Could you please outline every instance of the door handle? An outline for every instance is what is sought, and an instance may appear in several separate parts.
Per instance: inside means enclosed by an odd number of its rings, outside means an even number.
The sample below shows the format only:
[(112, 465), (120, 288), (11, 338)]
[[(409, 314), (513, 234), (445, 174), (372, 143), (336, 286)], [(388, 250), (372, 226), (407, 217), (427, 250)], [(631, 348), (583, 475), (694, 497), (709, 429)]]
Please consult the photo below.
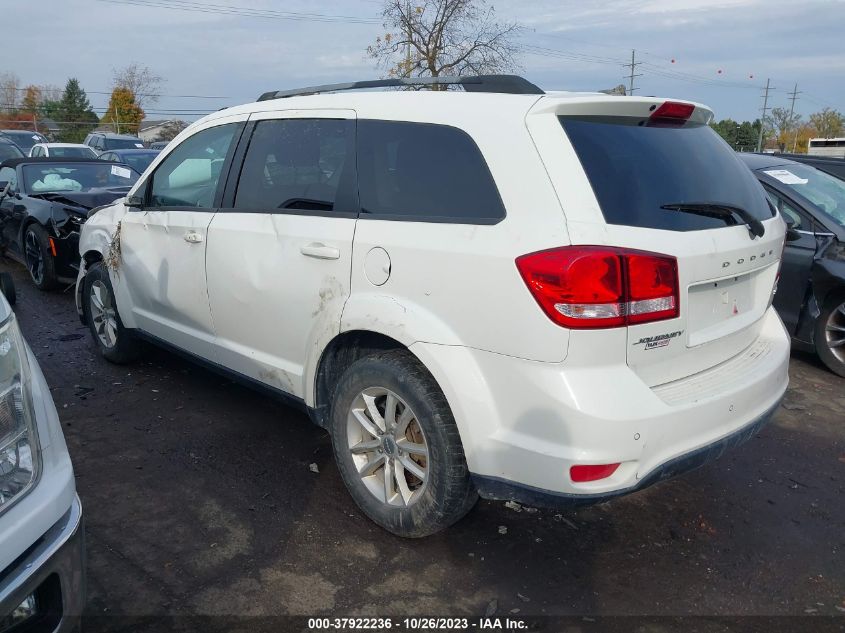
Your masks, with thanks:
[(189, 230), (183, 236), (185, 241), (189, 243), (199, 243), (203, 242), (203, 235), (193, 230)]
[(340, 255), (339, 249), (319, 242), (315, 242), (301, 246), (301, 252), (303, 255), (320, 259), (339, 259)]

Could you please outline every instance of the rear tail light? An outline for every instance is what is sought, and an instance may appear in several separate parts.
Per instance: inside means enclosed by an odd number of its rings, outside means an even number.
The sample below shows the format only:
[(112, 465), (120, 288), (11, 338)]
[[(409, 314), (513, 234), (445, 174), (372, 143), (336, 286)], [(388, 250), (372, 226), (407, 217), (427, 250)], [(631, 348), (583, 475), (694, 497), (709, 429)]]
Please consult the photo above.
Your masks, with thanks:
[(611, 328), (678, 317), (679, 301), (677, 262), (674, 257), (646, 252), (619, 248), (595, 246), (572, 246), (537, 252), (517, 258), (516, 265), (529, 290), (545, 313), (557, 324), (569, 328)]
[(648, 126), (682, 126), (688, 121), (694, 111), (695, 107), (693, 104), (677, 102), (666, 101), (654, 110), (650, 116)]
[(601, 480), (611, 476), (619, 467), (620, 463), (612, 464), (586, 465), (575, 465), (570, 468), (570, 477), (572, 481), (577, 483)]

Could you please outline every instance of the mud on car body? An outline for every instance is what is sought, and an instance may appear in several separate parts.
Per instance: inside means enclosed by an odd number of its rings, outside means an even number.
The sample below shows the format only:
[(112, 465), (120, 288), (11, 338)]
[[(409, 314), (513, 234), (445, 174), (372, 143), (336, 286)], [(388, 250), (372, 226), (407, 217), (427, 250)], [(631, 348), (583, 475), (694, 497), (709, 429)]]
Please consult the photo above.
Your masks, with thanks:
[(0, 163), (0, 248), (26, 265), (34, 283), (39, 289), (48, 290), (57, 287), (61, 282), (72, 283), (77, 274), (79, 230), (91, 209), (125, 196), (139, 175), (120, 163), (105, 163), (95, 158), (35, 158), (11, 159)]

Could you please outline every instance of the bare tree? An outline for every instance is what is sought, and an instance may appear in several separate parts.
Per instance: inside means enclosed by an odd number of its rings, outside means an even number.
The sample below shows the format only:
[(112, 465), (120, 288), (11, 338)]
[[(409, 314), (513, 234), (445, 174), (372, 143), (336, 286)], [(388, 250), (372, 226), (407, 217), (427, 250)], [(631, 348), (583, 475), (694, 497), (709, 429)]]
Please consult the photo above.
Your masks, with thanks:
[(408, 0), (386, 0), (383, 12), (384, 24), (387, 33), (377, 38), (374, 44), (367, 48), (367, 53), (393, 77), (411, 77), (497, 73), (515, 70), (518, 66), (515, 60), (518, 48), (514, 41), (520, 27), (515, 23), (503, 23), (496, 20), (494, 9), (484, 0), (417, 0), (413, 4)]
[(22, 91), (20, 88), (20, 79), (16, 74), (8, 72), (0, 73), (0, 111), (5, 112), (10, 112), (15, 110), (20, 105), (20, 101), (22, 97)]
[(143, 109), (157, 103), (160, 96), (159, 91), (161, 84), (165, 81), (162, 77), (156, 74), (148, 67), (139, 65), (136, 61), (123, 68), (112, 70), (112, 88), (126, 88), (135, 96), (135, 103)]
[(188, 123), (182, 120), (172, 120), (166, 122), (156, 137), (154, 141), (171, 141), (183, 130), (188, 126)]

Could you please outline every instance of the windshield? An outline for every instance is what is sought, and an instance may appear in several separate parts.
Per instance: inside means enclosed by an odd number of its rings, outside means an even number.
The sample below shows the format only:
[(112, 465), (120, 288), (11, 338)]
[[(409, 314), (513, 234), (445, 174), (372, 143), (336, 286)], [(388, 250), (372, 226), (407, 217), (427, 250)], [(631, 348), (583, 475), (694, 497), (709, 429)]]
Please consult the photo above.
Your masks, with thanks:
[(841, 227), (845, 227), (845, 182), (818, 169), (806, 165), (791, 164), (769, 169), (762, 169), (761, 172), (779, 181), (787, 189), (799, 194), (811, 202), (820, 213), (834, 221)]
[(137, 181), (139, 176), (126, 167), (107, 163), (93, 162), (89, 163), (51, 163), (28, 165), (23, 166), (23, 174), (25, 191), (30, 194), (61, 192), (76, 192), (94, 189), (118, 187), (129, 187)]
[(13, 158), (20, 158), (25, 156), (18, 148), (18, 147), (10, 143), (6, 143), (0, 142), (0, 161)]
[(34, 145), (37, 143), (43, 143), (47, 141), (43, 136), (37, 133), (30, 131), (20, 130), (22, 131), (9, 131), (3, 132), (3, 135), (12, 140), (20, 149), (28, 151)]
[(72, 147), (49, 146), (49, 153), (51, 157), (65, 157), (69, 158), (73, 157), (86, 158), (96, 158), (96, 153), (90, 148), (86, 146)]
[(686, 205), (722, 205), (741, 209), (752, 219), (763, 221), (774, 217), (761, 186), (728, 145), (707, 125), (687, 125), (676, 127), (640, 125), (642, 120), (628, 117), (560, 117), (561, 122), (586, 172), (606, 221), (611, 224), (679, 231), (719, 228), (738, 222), (730, 217), (715, 217), (711, 214), (690, 213), (681, 209)]
[(106, 138), (104, 141), (106, 150), (124, 149), (140, 149), (144, 147), (143, 142), (139, 139), (130, 138), (126, 139), (118, 138)]
[(128, 152), (120, 155), (120, 162), (128, 165), (140, 174), (147, 168), (154, 158), (158, 155), (159, 151), (151, 151), (147, 152)]

